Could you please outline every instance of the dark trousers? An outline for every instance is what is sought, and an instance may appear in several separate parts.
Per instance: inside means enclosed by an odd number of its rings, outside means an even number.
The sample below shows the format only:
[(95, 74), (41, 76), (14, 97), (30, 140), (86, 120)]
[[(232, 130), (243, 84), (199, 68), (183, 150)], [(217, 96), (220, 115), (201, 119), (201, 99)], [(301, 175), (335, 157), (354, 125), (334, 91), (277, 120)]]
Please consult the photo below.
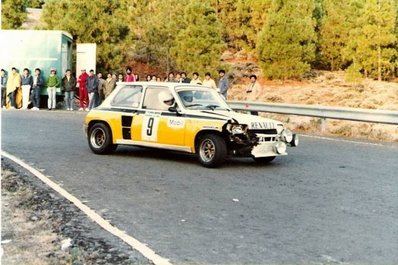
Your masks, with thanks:
[(1, 87), (1, 107), (2, 109), (5, 105), (6, 101), (6, 87)]
[(39, 87), (34, 87), (32, 90), (31, 96), (31, 100), (33, 105), (33, 107), (35, 107), (39, 108), (40, 106), (40, 98), (41, 88)]
[(10, 100), (10, 107), (14, 107), (15, 109), (16, 105), (16, 101), (15, 103), (16, 95), (16, 90), (14, 90), (14, 91), (8, 94), (8, 96)]

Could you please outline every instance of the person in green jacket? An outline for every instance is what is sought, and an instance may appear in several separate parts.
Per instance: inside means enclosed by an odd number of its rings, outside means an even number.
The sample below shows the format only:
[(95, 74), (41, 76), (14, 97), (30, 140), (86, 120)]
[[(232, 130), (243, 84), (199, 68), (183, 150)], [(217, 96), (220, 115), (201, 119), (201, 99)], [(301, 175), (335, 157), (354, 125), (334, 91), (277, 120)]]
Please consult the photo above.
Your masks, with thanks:
[(51, 68), (50, 75), (48, 79), (47, 85), (48, 101), (48, 109), (51, 110), (56, 108), (56, 91), (57, 89), (60, 85), (60, 81), (57, 75), (56, 74), (56, 70), (53, 68)]

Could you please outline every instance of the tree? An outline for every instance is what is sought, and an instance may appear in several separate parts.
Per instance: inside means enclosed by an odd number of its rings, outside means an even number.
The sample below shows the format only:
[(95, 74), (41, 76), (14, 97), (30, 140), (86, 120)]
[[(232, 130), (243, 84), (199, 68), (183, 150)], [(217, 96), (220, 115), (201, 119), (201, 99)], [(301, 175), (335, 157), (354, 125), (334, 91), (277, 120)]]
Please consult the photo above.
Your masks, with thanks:
[(210, 2), (217, 12), (217, 17), (224, 27), (223, 37), (228, 46), (237, 50), (244, 49), (252, 50), (256, 47), (257, 35), (259, 31), (260, 31), (265, 20), (265, 15), (267, 10), (270, 6), (271, 0), (215, 0)]
[(179, 31), (183, 29), (184, 22), (183, 20), (184, 10), (187, 0), (170, 0), (166, 1), (162, 0), (151, 0), (147, 5), (142, 7), (141, 11), (137, 10), (140, 14), (131, 20), (131, 28), (138, 33), (138, 39), (135, 48), (136, 56), (141, 59), (149, 63), (162, 65), (167, 73), (176, 68), (175, 61), (170, 50), (176, 45), (176, 39)]
[(296, 78), (310, 70), (310, 63), (315, 59), (315, 22), (313, 18), (313, 13), (315, 6), (313, 1), (303, 0), (290, 1), (288, 0), (273, 0), (271, 7), (267, 16), (267, 20), (263, 27), (262, 31), (259, 35), (257, 50), (261, 67), (265, 75), (270, 78)]
[(360, 11), (360, 15), (354, 28), (350, 31), (348, 44), (346, 49), (346, 53), (352, 61), (352, 65), (364, 71), (366, 78), (370, 75), (377, 76), (378, 81), (382, 80), (383, 75), (391, 74), (394, 68), (394, 64), (393, 59), (397, 52), (396, 48), (397, 38), (395, 31), (397, 15), (396, 12), (396, 4), (394, 0), (366, 0), (363, 7)]
[(77, 43), (97, 43), (97, 63), (99, 69), (119, 69), (121, 64), (125, 61), (129, 42), (131, 38), (129, 29), (125, 19), (127, 11), (127, 0), (108, 0), (86, 1), (48, 0), (43, 7), (42, 19), (46, 25), (45, 29), (55, 29), (68, 31), (73, 35), (74, 39)]
[(324, 0), (323, 4), (325, 13), (321, 20), (320, 31), (320, 48), (321, 54), (326, 60), (332, 71), (337, 70), (344, 67), (347, 62), (343, 56), (343, 52), (349, 40), (349, 32), (354, 24), (353, 18), (355, 18), (356, 6), (351, 4), (350, 1), (344, 1)]
[(1, 3), (1, 28), (4, 29), (18, 29), (23, 24), (27, 17), (26, 8), (26, 0), (2, 0)]
[(198, 71), (199, 72), (213, 72), (219, 65), (221, 52), (224, 45), (222, 41), (221, 26), (217, 19), (215, 9), (205, 2), (192, 2), (186, 6), (183, 19), (184, 23), (181, 30), (177, 36), (178, 41), (172, 50), (174, 56), (178, 67), (188, 72)]

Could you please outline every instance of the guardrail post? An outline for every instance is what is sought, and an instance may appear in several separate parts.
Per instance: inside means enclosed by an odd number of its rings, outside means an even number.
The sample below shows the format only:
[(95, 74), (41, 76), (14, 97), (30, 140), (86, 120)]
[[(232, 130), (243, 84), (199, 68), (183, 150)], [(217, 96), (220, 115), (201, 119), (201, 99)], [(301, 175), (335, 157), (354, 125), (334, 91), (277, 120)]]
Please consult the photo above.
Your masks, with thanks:
[(321, 131), (323, 134), (326, 130), (326, 118), (322, 117), (321, 118)]

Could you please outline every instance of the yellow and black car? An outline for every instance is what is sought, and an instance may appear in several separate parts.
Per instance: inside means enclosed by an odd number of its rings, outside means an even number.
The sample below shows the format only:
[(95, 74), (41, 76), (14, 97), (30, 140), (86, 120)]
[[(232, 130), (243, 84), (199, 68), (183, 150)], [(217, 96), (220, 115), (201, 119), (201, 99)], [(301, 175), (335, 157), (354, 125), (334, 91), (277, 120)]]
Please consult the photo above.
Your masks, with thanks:
[(238, 113), (232, 110), (216, 90), (199, 85), (175, 83), (140, 82), (126, 83), (118, 83), (116, 88), (111, 94), (100, 106), (90, 111), (86, 117), (84, 127), (91, 150), (97, 154), (105, 154), (114, 151), (118, 145), (130, 145), (166, 149), (196, 154), (201, 164), (206, 167), (215, 167), (220, 165), (227, 156), (244, 157), (251, 157), (260, 162), (271, 162), (275, 157), (286, 155), (287, 146), (298, 146), (298, 136), (285, 128), (282, 122), (253, 115)]

